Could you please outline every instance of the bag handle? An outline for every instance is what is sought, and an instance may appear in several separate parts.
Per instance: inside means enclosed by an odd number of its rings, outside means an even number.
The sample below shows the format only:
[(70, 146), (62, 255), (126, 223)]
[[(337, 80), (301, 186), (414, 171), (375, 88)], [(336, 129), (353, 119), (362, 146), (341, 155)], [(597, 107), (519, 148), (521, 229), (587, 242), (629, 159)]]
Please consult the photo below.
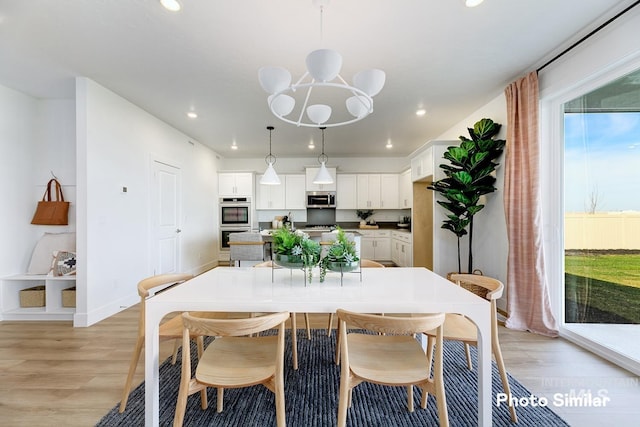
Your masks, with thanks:
[(52, 182), (55, 186), (55, 193), (56, 201), (64, 201), (64, 196), (63, 196), (61, 184), (55, 179), (51, 179), (47, 184), (47, 188), (43, 196), (42, 201), (53, 201), (51, 197), (51, 190)]

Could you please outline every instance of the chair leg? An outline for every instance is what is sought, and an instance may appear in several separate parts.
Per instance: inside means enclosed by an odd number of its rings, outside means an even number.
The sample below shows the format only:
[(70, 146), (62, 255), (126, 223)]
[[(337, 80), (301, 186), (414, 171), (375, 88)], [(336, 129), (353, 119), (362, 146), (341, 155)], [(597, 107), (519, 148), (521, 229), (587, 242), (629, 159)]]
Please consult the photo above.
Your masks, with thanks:
[(336, 365), (340, 365), (340, 354), (341, 336), (339, 326), (336, 330), (336, 340), (335, 359), (334, 358), (335, 362)]
[(275, 390), (276, 411), (277, 427), (285, 427), (286, 423), (285, 393), (284, 388), (284, 378), (281, 370), (279, 375), (276, 375), (275, 382)]
[(126, 407), (131, 389), (133, 378), (134, 377), (137, 365), (138, 364), (144, 342), (144, 337), (139, 336), (137, 340), (133, 355), (131, 361), (128, 374), (124, 388), (119, 409), (119, 413), (123, 413)]
[(515, 408), (513, 405), (511, 397), (511, 392), (505, 367), (503, 359), (499, 345), (493, 349), (493, 351), (496, 361), (497, 366), (500, 374), (504, 390), (508, 397), (509, 407), (511, 419), (513, 423), (517, 423), (517, 417)]
[(408, 385), (407, 388), (407, 404), (409, 412), (414, 412), (413, 393), (413, 387), (412, 385)]
[(294, 370), (298, 370), (298, 365), (297, 342), (297, 326), (296, 313), (290, 313), (291, 329), (292, 353), (292, 361)]
[(473, 366), (471, 358), (470, 349), (470, 348), (469, 344), (466, 343), (464, 344), (466, 357), (467, 361), (467, 365), (469, 370), (473, 370)]
[(308, 313), (304, 313), (304, 317), (308, 340), (311, 340), (311, 336), (310, 325), (309, 317)]
[(333, 313), (330, 313), (329, 316), (327, 330), (327, 336), (331, 337), (332, 331), (333, 317)]
[(350, 405), (350, 393), (348, 373), (346, 376), (343, 371), (343, 373), (341, 373), (340, 382), (339, 401), (337, 427), (345, 427), (346, 425), (347, 410)]
[(223, 412), (224, 403), (223, 398), (224, 400), (224, 388), (220, 387), (218, 388), (217, 389), (217, 412), (219, 413)]
[(177, 358), (178, 349), (180, 348), (180, 339), (178, 338), (177, 337), (174, 341), (174, 346), (172, 358), (171, 363), (173, 365), (175, 365)]

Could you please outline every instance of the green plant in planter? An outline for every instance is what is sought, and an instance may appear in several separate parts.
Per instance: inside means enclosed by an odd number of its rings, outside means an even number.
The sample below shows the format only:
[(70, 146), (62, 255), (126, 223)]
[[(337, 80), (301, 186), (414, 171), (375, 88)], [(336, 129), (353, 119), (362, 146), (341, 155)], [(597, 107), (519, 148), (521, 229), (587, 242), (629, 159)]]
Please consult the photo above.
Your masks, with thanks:
[[(319, 262), (320, 258), (321, 248), (319, 242), (309, 239), (309, 235), (299, 230), (293, 231), (287, 228), (277, 229), (272, 235), (273, 239), (273, 250), (277, 258), (279, 254), (288, 257), (288, 265), (299, 263), (301, 268), (305, 268), (307, 270), (310, 283), (312, 279), (312, 268)], [(278, 262), (274, 258), (274, 262)]]
[(495, 123), (490, 119), (484, 118), (474, 124), (474, 128), (467, 128), (471, 139), (464, 136), (458, 137), (461, 141), (460, 145), (448, 147), (443, 157), (451, 163), (438, 166), (443, 170), (446, 177), (431, 184), (427, 188), (435, 191), (446, 199), (436, 201), (449, 212), (441, 227), (449, 230), (457, 236), (458, 242), (458, 272), (461, 272), (460, 245), (460, 238), (468, 234), (468, 272), (473, 272), (473, 253), (472, 249), (474, 216), (486, 206), (480, 203), (481, 196), (495, 191), (495, 170), (498, 165), (495, 160), (501, 156), (507, 141), (493, 138), (500, 132), (501, 124)]
[(359, 218), (364, 221), (365, 221), (370, 217), (372, 216), (374, 211), (372, 210), (356, 210), (356, 213)]
[(320, 281), (323, 282), (325, 278), (327, 270), (331, 268), (331, 265), (340, 265), (344, 271), (348, 271), (353, 268), (353, 264), (359, 261), (359, 257), (357, 256), (355, 242), (349, 241), (344, 231), (338, 227), (338, 232), (335, 240), (329, 248), (326, 254), (320, 261)]

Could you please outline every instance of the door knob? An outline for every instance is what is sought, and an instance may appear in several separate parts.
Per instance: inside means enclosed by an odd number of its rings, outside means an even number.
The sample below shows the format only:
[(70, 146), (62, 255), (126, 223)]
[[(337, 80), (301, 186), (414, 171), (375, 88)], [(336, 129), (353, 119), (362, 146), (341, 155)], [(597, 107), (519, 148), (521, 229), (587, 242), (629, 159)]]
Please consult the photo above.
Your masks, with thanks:
[(176, 228), (176, 233), (181, 233), (182, 230), (178, 228), (177, 230)]

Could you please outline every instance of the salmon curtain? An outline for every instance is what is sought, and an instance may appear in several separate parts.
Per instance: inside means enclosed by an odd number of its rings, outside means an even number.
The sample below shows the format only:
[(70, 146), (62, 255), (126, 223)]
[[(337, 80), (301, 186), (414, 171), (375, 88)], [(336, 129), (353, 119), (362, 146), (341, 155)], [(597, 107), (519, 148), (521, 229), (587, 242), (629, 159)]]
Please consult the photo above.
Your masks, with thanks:
[(507, 141), (505, 151), (504, 203), (509, 247), (507, 267), (507, 303), (508, 315), (506, 326), (513, 329), (529, 331), (548, 336), (558, 336), (558, 326), (551, 309), (544, 265), (542, 235), (542, 213), (540, 203), (539, 172), (539, 150), (538, 119), (539, 97), (537, 72), (532, 72), (523, 78), (509, 85), (505, 90), (507, 109)]

